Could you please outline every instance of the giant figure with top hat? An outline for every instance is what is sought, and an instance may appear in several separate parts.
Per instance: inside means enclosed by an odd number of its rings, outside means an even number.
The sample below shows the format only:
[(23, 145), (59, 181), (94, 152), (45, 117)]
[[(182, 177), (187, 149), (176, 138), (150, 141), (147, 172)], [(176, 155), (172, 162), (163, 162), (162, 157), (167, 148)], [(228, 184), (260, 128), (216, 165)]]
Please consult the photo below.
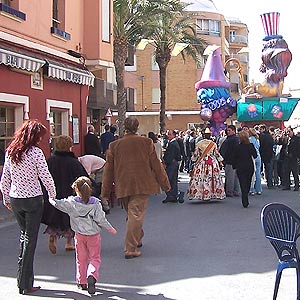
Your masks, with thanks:
[(255, 83), (247, 88), (246, 89), (247, 94), (257, 93), (257, 96), (266, 97), (281, 96), (282, 94), (284, 79), (287, 75), (287, 70), (292, 60), (292, 56), (287, 43), (282, 36), (278, 34), (280, 13), (276, 12), (270, 12), (261, 15), (262, 24), (266, 35), (263, 41), (265, 41), (262, 52), (262, 62), (260, 68), (260, 72), (265, 74), (265, 81), (261, 83)]
[(269, 12), (261, 15), (261, 18), (265, 35), (261, 58), (260, 72), (264, 73), (264, 81), (260, 83), (253, 83), (249, 86), (243, 89), (243, 94), (237, 105), (237, 119), (241, 122), (260, 122), (277, 124), (278, 127), (284, 127), (283, 121), (288, 121), (296, 106), (299, 99), (290, 97), (290, 95), (283, 95), (284, 79), (287, 75), (287, 71), (292, 59), (292, 55), (287, 43), (282, 36), (278, 34), (279, 28), (279, 12)]
[[(287, 75), (287, 71), (292, 59), (292, 55), (285, 40), (278, 34), (280, 13), (276, 12), (269, 12), (261, 15), (264, 30), (266, 34), (262, 51), (260, 71), (265, 74), (265, 80), (261, 83), (254, 83), (246, 87), (242, 87), (243, 91), (242, 99), (237, 103), (235, 99), (231, 98), (229, 89), (230, 83), (225, 78), (219, 47), (215, 47), (208, 58), (200, 81), (195, 84), (197, 92), (197, 99), (200, 104), (200, 116), (203, 121), (208, 121), (212, 134), (216, 136), (220, 131), (226, 127), (226, 119), (236, 112), (239, 121), (251, 121), (272, 120), (276, 119), (281, 121), (289, 119), (291, 114), (297, 103), (298, 99), (288, 98), (282, 95), (284, 79)], [(262, 100), (258, 103), (258, 99)]]

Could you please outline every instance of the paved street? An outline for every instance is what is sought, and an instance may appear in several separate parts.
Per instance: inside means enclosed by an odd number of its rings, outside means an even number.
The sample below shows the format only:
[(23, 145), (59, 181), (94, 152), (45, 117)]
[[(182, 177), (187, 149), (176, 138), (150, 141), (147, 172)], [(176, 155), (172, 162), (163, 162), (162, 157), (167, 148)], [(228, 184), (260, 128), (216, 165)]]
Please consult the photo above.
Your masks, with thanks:
[[(272, 299), (277, 260), (273, 249), (262, 233), (260, 222), (260, 210), (266, 204), (272, 202), (283, 202), (300, 213), (300, 201), (299, 192), (277, 190), (267, 190), (264, 185), (263, 195), (251, 197), (249, 208), (243, 209), (240, 198), (235, 197), (209, 203), (194, 201), (187, 201), (183, 204), (162, 204), (163, 194), (153, 196), (149, 204), (144, 227), (145, 233), (141, 257), (126, 261), (122, 253), (125, 227), (125, 212), (117, 204), (108, 217), (110, 221), (118, 230), (118, 235), (112, 235), (106, 232), (102, 233), (102, 263), (100, 279), (94, 299), (139, 300), (208, 300), (229, 300)], [(35, 263), (36, 284), (43, 286), (41, 290), (29, 296), (22, 296), (17, 293), (16, 282), (16, 264), (18, 248), (18, 226), (9, 220), (0, 207), (0, 233), (1, 237), (0, 254), (0, 299), (52, 299), (90, 299), (88, 293), (77, 289), (74, 281), (75, 275), (74, 253), (64, 252), (64, 240), (58, 241), (58, 254), (52, 255), (48, 249), (48, 236), (43, 234), (44, 225), (41, 229)], [(278, 300), (296, 299), (296, 281), (295, 270), (286, 270), (283, 274), (278, 296)], [(187, 175), (181, 175), (180, 189), (185, 191), (187, 186)]]

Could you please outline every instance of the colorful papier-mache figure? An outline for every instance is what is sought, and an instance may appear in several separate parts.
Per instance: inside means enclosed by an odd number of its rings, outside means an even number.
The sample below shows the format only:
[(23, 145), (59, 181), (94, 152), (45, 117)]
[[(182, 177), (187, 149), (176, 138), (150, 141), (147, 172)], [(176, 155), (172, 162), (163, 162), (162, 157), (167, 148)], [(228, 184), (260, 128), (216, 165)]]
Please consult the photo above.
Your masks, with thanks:
[(200, 81), (196, 82), (195, 87), (197, 91), (197, 99), (201, 106), (200, 109), (200, 116), (203, 121), (209, 121), (209, 127), (212, 133), (212, 135), (217, 136), (222, 129), (223, 131), (226, 127), (225, 120), (235, 112), (237, 103), (236, 100), (230, 97), (230, 82), (227, 82), (224, 73), (224, 68), (222, 64), (220, 52), (220, 47), (216, 46), (210, 55), (209, 55)]
[(265, 80), (261, 83), (253, 83), (244, 89), (245, 94), (249, 95), (251, 94), (258, 97), (277, 97), (282, 95), (284, 79), (287, 75), (287, 71), (292, 59), (292, 55), (288, 47), (288, 45), (281, 35), (278, 34), (280, 13), (276, 12), (261, 14), (261, 18), (266, 36), (263, 40), (265, 42), (262, 51), (262, 62), (260, 68), (260, 72), (265, 73)]

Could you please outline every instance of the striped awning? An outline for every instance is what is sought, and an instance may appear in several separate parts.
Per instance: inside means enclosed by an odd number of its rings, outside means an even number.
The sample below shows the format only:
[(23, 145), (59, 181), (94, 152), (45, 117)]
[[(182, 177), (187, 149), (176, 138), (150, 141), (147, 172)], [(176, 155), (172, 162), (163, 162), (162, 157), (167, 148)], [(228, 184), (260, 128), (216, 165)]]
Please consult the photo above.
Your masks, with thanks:
[(94, 82), (95, 76), (89, 71), (85, 69), (81, 69), (70, 66), (63, 64), (47, 61), (47, 64), (44, 66), (47, 68), (47, 72), (48, 76), (54, 78), (71, 82), (78, 84), (86, 85), (90, 86), (94, 86)]
[(40, 59), (30, 56), (13, 51), (6, 49), (0, 47), (0, 64), (5, 64), (5, 65), (20, 69), (26, 70), (32, 72), (36, 72), (45, 64), (45, 60)]

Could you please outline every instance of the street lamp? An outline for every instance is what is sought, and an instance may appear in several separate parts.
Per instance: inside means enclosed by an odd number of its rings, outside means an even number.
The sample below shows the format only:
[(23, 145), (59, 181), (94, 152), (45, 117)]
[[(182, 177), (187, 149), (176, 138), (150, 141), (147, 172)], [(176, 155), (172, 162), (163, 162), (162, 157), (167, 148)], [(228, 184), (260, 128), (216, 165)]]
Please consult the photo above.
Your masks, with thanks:
[(144, 110), (144, 77), (145, 76), (142, 75), (138, 76), (138, 80), (141, 80), (141, 98), (142, 106), (142, 110)]
[[(190, 45), (186, 43), (175, 43), (174, 47), (171, 53), (171, 56), (176, 56), (180, 53), (187, 47)], [(137, 50), (144, 50), (146, 46), (150, 43), (150, 44), (155, 42), (155, 40), (149, 39), (142, 39), (136, 47)]]

